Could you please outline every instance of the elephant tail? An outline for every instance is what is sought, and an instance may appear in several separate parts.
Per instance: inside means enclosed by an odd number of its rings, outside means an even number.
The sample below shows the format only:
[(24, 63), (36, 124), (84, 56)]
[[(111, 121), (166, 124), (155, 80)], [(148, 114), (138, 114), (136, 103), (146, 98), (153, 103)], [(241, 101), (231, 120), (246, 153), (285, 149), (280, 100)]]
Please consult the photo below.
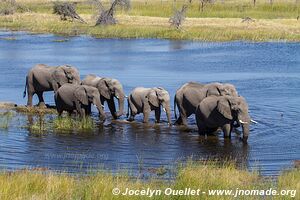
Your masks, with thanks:
[(174, 101), (174, 107), (175, 119), (177, 120), (176, 106), (177, 105), (176, 96), (175, 94)]
[(130, 108), (129, 103), (129, 96), (127, 99), (127, 112), (126, 116), (128, 119), (129, 115)]
[(28, 76), (26, 76), (26, 81), (24, 90), (23, 94), (23, 98), (27, 97), (26, 96), (26, 91), (28, 83)]

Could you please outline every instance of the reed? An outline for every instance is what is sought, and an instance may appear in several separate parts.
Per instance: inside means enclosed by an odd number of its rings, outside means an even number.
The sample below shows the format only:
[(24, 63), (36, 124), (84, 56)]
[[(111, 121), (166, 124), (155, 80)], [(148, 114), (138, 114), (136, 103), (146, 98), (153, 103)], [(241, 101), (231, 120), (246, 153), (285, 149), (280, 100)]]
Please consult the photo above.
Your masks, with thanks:
[(95, 123), (91, 117), (77, 118), (76, 119), (71, 117), (65, 116), (63, 117), (58, 117), (53, 120), (53, 128), (54, 130), (67, 131), (71, 131), (77, 133), (75, 132), (82, 131), (91, 131), (95, 129)]
[(9, 125), (14, 115), (14, 113), (10, 111), (4, 111), (6, 112), (1, 112), (0, 115), (0, 129), (8, 129), (9, 127)]

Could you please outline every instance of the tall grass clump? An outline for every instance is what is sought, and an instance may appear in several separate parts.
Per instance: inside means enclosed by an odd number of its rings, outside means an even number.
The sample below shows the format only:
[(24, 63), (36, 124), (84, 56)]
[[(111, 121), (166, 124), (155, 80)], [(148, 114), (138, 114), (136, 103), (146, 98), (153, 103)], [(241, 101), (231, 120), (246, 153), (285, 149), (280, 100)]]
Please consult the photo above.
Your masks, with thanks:
[(54, 119), (53, 122), (53, 126), (54, 130), (67, 131), (75, 131), (73, 132), (82, 131), (92, 131), (95, 127), (95, 123), (92, 118), (88, 116), (83, 118), (73, 118), (69, 116), (65, 116), (63, 117), (59, 117)]
[(9, 124), (12, 119), (14, 115), (13, 112), (9, 111), (4, 112), (0, 113), (0, 128), (3, 129), (7, 129), (9, 128)]

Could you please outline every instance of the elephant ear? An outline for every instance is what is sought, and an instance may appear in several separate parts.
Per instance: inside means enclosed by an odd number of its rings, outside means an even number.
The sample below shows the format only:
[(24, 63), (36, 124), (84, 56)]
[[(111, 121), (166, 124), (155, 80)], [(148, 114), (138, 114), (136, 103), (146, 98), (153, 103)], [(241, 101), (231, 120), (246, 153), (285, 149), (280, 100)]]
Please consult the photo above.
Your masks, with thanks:
[(57, 83), (61, 86), (66, 83), (68, 83), (68, 79), (67, 79), (64, 71), (62, 67), (56, 67), (56, 68), (52, 74), (52, 77), (56, 83)]
[(206, 97), (211, 96), (220, 96), (221, 95), (220, 88), (219, 90), (218, 86), (212, 86), (208, 88), (207, 87), (206, 96)]
[(72, 73), (73, 69), (72, 71), (72, 66), (68, 65), (63, 65), (62, 68), (64, 72), (65, 76), (68, 80), (68, 81), (72, 81), (74, 78)]
[(231, 111), (231, 107), (229, 101), (225, 98), (220, 98), (220, 100), (218, 102), (217, 106), (217, 110), (226, 118), (230, 120), (234, 119), (233, 118)]
[(87, 92), (85, 88), (81, 86), (77, 88), (74, 92), (74, 94), (77, 100), (79, 100), (82, 104), (87, 105), (89, 104), (88, 99)]
[(105, 78), (101, 78), (98, 83), (97, 86), (98, 90), (99, 88), (100, 94), (100, 96), (101, 94), (104, 98), (109, 99), (111, 98), (111, 94), (110, 92), (108, 83), (109, 79)]
[(147, 94), (146, 98), (148, 98), (148, 100), (150, 103), (151, 104), (156, 107), (159, 107), (159, 103), (157, 93), (155, 89), (151, 89), (149, 93)]

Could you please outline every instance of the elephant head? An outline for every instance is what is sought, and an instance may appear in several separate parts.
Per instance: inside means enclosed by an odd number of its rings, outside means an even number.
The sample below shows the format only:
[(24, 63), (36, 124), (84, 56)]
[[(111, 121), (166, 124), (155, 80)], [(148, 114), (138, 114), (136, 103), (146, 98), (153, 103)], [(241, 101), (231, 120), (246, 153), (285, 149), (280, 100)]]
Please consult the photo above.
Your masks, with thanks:
[(154, 87), (156, 88), (152, 88), (149, 93), (148, 93), (146, 97), (147, 97), (150, 104), (155, 107), (160, 107), (160, 104), (163, 108), (163, 109), (166, 113), (169, 125), (170, 123), (171, 125), (171, 120), (170, 101), (170, 97), (168, 92), (163, 88), (159, 87)]
[(237, 91), (234, 85), (229, 83), (225, 83), (224, 85), (223, 83), (222, 92), (223, 97), (225, 95), (234, 96), (232, 97), (237, 97), (239, 96)]
[(100, 93), (105, 99), (109, 100), (113, 100), (114, 96), (118, 101), (119, 108), (118, 112), (115, 113), (116, 117), (120, 117), (124, 112), (124, 106), (125, 94), (123, 90), (122, 84), (116, 79), (104, 78), (103, 78), (98, 82), (97, 87), (99, 89)]
[(217, 103), (217, 110), (227, 119), (231, 121), (236, 121), (236, 122), (241, 124), (242, 125), (243, 133), (243, 142), (247, 142), (248, 137), (249, 133), (249, 127), (251, 120), (251, 119), (248, 112), (248, 106), (244, 98), (240, 96), (239, 97), (223, 96), (225, 97), (220, 97)]
[(234, 85), (227, 83), (223, 84), (219, 83), (215, 82), (217, 83), (210, 83), (206, 85), (205, 84), (206, 93), (206, 97), (211, 96), (227, 96), (225, 95), (233, 96), (237, 97), (238, 95), (237, 91)]
[(66, 83), (76, 84), (80, 84), (80, 78), (78, 70), (76, 68), (69, 65), (65, 65), (57, 67), (56, 67), (52, 74), (52, 77), (59, 86), (57, 87), (59, 87)]
[(105, 119), (105, 114), (103, 110), (103, 106), (101, 103), (100, 98), (100, 94), (97, 88), (91, 86), (81, 85), (74, 91), (74, 95), (78, 102), (79, 101), (82, 105), (89, 106), (90, 104), (94, 104), (96, 106), (100, 116)]

